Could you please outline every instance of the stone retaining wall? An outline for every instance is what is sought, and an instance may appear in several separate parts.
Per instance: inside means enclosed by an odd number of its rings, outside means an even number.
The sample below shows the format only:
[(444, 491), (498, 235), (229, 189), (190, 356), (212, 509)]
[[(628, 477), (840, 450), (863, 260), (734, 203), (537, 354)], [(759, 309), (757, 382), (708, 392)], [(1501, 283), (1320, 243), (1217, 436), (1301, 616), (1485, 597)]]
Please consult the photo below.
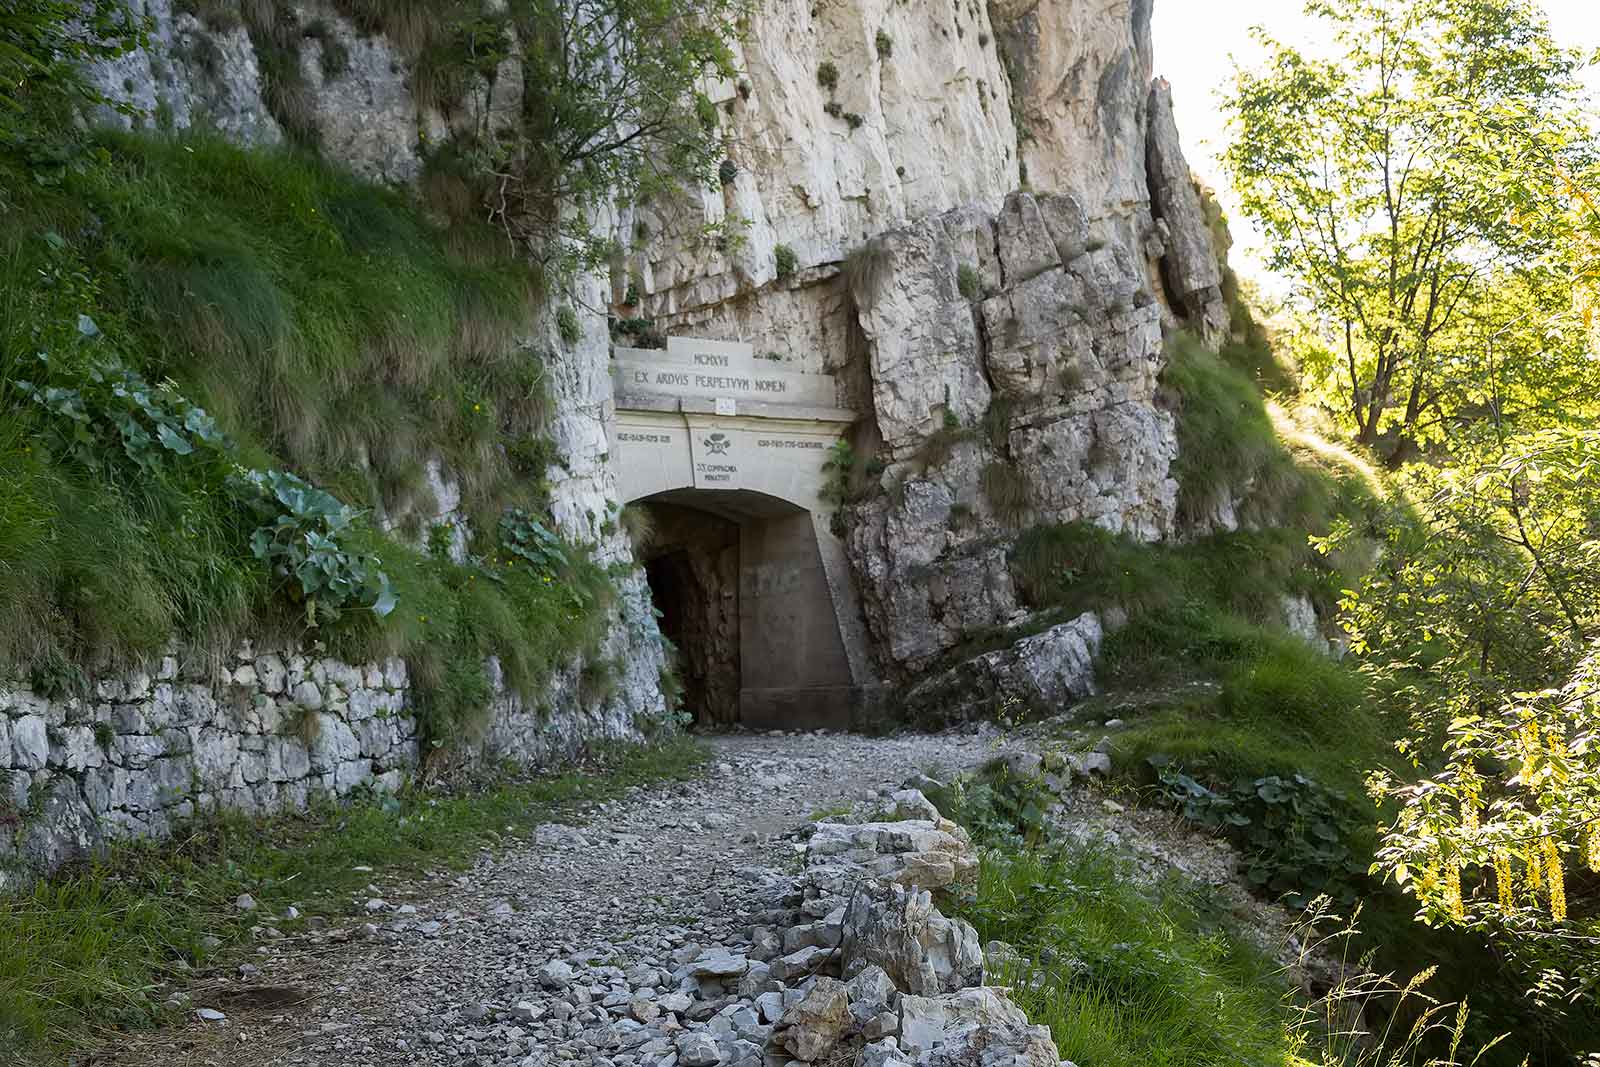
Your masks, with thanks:
[[(362, 789), (395, 792), (411, 777), (421, 758), (417, 724), (409, 710), (407, 666), (400, 658), (358, 665), (287, 649), (258, 650), (245, 643), (225, 658), (167, 655), (149, 668), (91, 680), (83, 695), (46, 695), (21, 683), (0, 681), (0, 893), (117, 838), (166, 838), (175, 824), (202, 811), (229, 810), (255, 815), (304, 809), (315, 796), (344, 797)], [(493, 701), (483, 737), (467, 756), (541, 766), (569, 756), (594, 739), (637, 739), (635, 715), (650, 713), (656, 663), (645, 656), (638, 671), (627, 665), (614, 693), (587, 702), (580, 691), (581, 663), (572, 663), (552, 678), (536, 703), (504, 691)], [(615, 657), (630, 646), (626, 634), (614, 632), (604, 651)], [(490, 678), (499, 681), (498, 664), (490, 663)], [(624, 595), (640, 596), (632, 581)]]

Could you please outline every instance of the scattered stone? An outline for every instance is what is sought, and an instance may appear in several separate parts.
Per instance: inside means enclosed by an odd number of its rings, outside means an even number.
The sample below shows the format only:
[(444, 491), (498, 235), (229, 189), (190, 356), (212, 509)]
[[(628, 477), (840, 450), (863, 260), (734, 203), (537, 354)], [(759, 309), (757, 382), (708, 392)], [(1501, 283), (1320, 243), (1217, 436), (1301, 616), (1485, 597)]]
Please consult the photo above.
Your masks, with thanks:
[(714, 1039), (707, 1032), (685, 1032), (678, 1038), (677, 1047), (678, 1062), (687, 1067), (713, 1067), (723, 1062), (723, 1056)]
[(254, 897), (248, 893), (243, 893), (238, 896), (234, 903), (235, 908), (240, 911), (252, 911), (257, 907), (257, 903)]
[(831, 978), (820, 978), (802, 1000), (785, 1011), (776, 1029), (782, 1033), (782, 1044), (792, 1056), (807, 1062), (815, 1061), (832, 1050), (851, 1021), (848, 995), (844, 984)]

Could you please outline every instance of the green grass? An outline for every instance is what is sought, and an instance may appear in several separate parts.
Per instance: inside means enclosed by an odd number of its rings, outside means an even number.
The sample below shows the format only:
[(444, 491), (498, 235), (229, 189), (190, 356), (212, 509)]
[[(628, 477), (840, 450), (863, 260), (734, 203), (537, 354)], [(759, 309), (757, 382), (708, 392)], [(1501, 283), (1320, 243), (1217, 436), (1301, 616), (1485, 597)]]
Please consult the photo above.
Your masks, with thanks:
[[(292, 904), (304, 914), (349, 917), (352, 897), (373, 879), (412, 876), (441, 868), (464, 868), (482, 846), (501, 846), (526, 836), (538, 823), (575, 817), (581, 807), (618, 797), (633, 786), (694, 777), (706, 757), (702, 747), (685, 739), (657, 747), (607, 749), (597, 754), (588, 771), (513, 781), (451, 795), (410, 792), (393, 799), (374, 798), (343, 807), (323, 805), (304, 815), (257, 820), (234, 816), (197, 822), (167, 844), (121, 844), (97, 864), (40, 883), (26, 894), (0, 900), (0, 1064), (61, 1062), (69, 1049), (106, 1029), (156, 1025), (164, 1016), (165, 982), (182, 980), (181, 961), (198, 965), (248, 948), (250, 926)], [(260, 910), (240, 916), (232, 903), (241, 892), (255, 896)], [(206, 949), (206, 937), (221, 938), (221, 948)]]
[(1246, 351), (1236, 344), (1215, 355), (1187, 335), (1178, 337), (1171, 346), (1161, 384), (1178, 398), (1178, 455), (1171, 469), (1179, 484), (1177, 515), (1182, 525), (1205, 521), (1223, 497), (1236, 497), (1241, 518), (1249, 525), (1310, 529), (1324, 526), (1332, 515), (1373, 510), (1377, 502), (1361, 472), (1336, 462), (1312, 462), (1305, 450), (1292, 451), (1285, 445), (1258, 389), (1254, 372), (1231, 363)]
[[(210, 137), (102, 134), (37, 182), (26, 148), (0, 154), (0, 181), (17, 190), (0, 223), (0, 576), (0, 661), (25, 678), (49, 678), (103, 655), (115, 663), (137, 661), (177, 639), (201, 648), (219, 648), (243, 633), (265, 640), (302, 637), (304, 624), (248, 547), (252, 527), (223, 487), (230, 462), (290, 469), (355, 505), (380, 511), (409, 535), (420, 535), (420, 516), (431, 507), (423, 466), (435, 455), (459, 481), (480, 564), (459, 565), (423, 556), (366, 525), (355, 540), (383, 560), (402, 602), (384, 626), (360, 610), (313, 635), (351, 657), (395, 653), (411, 660), (424, 717), (444, 738), (468, 724), (486, 696), (482, 656), (499, 655), (512, 685), (530, 695), (554, 668), (589, 653), (610, 603), (608, 576), (578, 553), (548, 584), (498, 556), (497, 520), (509, 505), (539, 511), (552, 452), (544, 432), (550, 406), (545, 357), (518, 344), (531, 325), (540, 277), (466, 222), (441, 230), (412, 201), (296, 152), (240, 149)], [(37, 377), (40, 350), (58, 367), (85, 369), (113, 358), (207, 409), (238, 446), (230, 456), (175, 459), (135, 478), (112, 462), (93, 469), (49, 448), (43, 414), (13, 383)], [(77, 328), (83, 314), (98, 324), (99, 336), (86, 339)]]
[(1092, 844), (1061, 851), (985, 854), (976, 897), (957, 908), (977, 928), (981, 941), (1002, 940), (1018, 949), (1022, 961), (1003, 966), (993, 982), (1008, 986), (1033, 1023), (1049, 1026), (1062, 1058), (1097, 1067), (1174, 1067), (1283, 1063), (1286, 1046), (1283, 988), (1274, 964), (1236, 937), (1203, 890), (1173, 881), (1158, 887), (1145, 887), (1101, 845)]

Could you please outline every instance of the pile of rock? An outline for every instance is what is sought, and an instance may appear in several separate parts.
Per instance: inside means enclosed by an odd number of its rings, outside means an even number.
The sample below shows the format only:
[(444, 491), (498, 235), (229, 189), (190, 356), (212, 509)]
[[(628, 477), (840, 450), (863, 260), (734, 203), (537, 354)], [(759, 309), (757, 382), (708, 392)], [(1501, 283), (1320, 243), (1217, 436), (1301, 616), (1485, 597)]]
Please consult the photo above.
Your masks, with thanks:
[(580, 1046), (594, 1064), (670, 1067), (777, 1067), (827, 1064), (833, 1067), (946, 1067), (985, 1065), (1056, 1067), (1060, 1063), (1046, 1028), (1033, 1026), (1001, 990), (984, 986), (984, 957), (975, 930), (963, 920), (943, 916), (934, 905), (932, 891), (969, 885), (977, 874), (977, 855), (964, 829), (943, 818), (919, 790), (903, 790), (888, 797), (889, 812), (871, 823), (816, 823), (802, 845), (804, 868), (795, 878), (767, 877), (772, 907), (756, 912), (743, 935), (723, 945), (680, 944), (656, 964), (638, 963), (626, 970), (600, 960), (554, 959), (537, 969), (524, 999), (483, 1012), (500, 1016), (498, 1028), (528, 1051), (523, 1067), (544, 1067), (550, 1048), (568, 1056)]

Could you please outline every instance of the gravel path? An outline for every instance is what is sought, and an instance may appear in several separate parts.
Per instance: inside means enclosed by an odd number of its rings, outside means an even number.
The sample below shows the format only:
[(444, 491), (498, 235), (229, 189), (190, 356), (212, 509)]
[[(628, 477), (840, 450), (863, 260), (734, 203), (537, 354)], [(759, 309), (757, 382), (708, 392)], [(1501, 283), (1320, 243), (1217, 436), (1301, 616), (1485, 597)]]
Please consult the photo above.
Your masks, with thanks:
[(625, 1004), (567, 996), (546, 1015), (564, 963), (616, 966), (619, 989), (731, 939), (773, 904), (773, 887), (797, 867), (796, 845), (784, 835), (815, 813), (837, 809), (935, 764), (952, 770), (976, 764), (995, 751), (992, 734), (969, 733), (877, 739), (843, 735), (741, 735), (715, 739), (711, 774), (697, 782), (645, 789), (595, 810), (583, 827), (545, 826), (533, 842), (481, 857), (467, 873), (427, 884), (372, 884), (370, 900), (354, 901), (347, 927), (263, 942), (245, 980), (252, 985), (300, 985), (312, 991), (310, 1001), (293, 1007), (242, 1007), (226, 1002), (226, 985), (198, 990), (195, 1005), (217, 1003), (229, 1017), (132, 1037), (95, 1061), (131, 1065), (375, 1065), (379, 1064), (524, 1065), (651, 1063), (648, 1052), (621, 1055), (592, 1046), (585, 1035)]

